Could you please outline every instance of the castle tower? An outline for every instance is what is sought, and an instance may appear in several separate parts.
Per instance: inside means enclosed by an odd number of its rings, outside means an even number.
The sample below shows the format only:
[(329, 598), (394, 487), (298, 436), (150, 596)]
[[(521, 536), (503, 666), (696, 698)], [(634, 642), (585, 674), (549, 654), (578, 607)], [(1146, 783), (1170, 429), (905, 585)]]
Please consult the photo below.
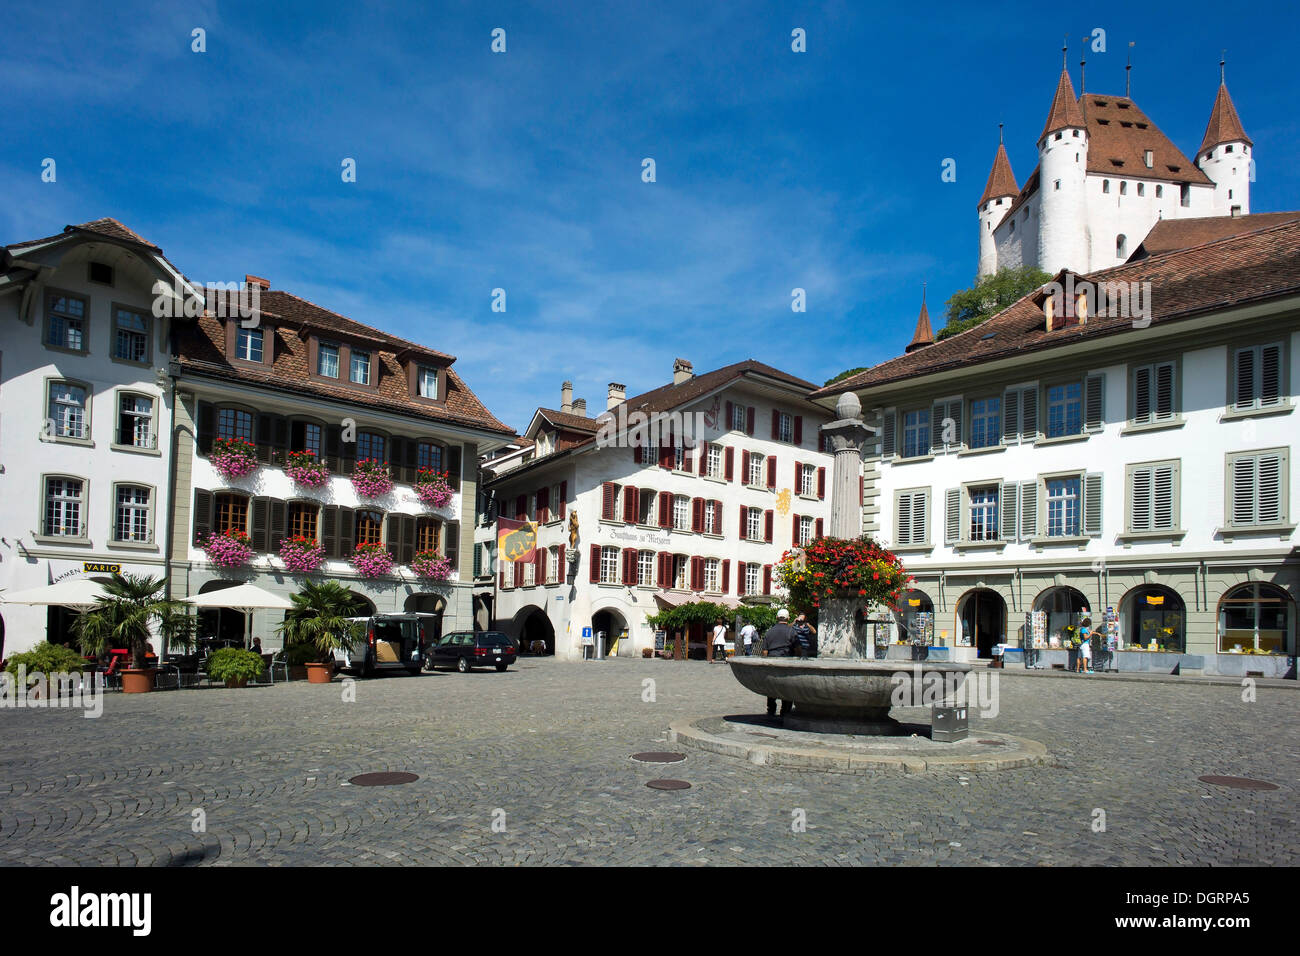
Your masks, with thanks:
[(994, 231), (1019, 192), (1018, 186), (1002, 141), (1002, 125), (999, 123), (999, 145), (985, 189), (978, 203), (979, 229), (979, 256), (978, 277), (989, 275), (997, 271), (998, 265)]
[(1038, 142), (1039, 164), (1039, 180), (1038, 267), (1052, 274), (1065, 267), (1084, 273), (1089, 269), (1089, 236), (1086, 197), (1086, 183), (1088, 156), (1088, 136), (1084, 117), (1074, 92), (1067, 69), (1064, 65), (1045, 125)]
[(916, 350), (933, 344), (935, 340), (929, 318), (925, 298), (925, 288), (923, 284), (923, 299), (913, 339), (905, 349), (905, 353), (910, 353)]
[(1253, 162), (1253, 142), (1246, 134), (1224, 83), (1224, 61), (1220, 60), (1221, 81), (1204, 137), (1196, 158), (1197, 165), (1215, 184), (1214, 215), (1246, 215), (1250, 213), (1250, 173)]

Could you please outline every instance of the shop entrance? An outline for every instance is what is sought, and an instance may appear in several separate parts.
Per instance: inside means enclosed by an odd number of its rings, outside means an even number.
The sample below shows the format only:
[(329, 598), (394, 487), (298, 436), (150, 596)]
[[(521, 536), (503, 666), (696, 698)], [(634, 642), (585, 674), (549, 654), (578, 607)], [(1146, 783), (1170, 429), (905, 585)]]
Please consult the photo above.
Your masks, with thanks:
[(917, 641), (927, 644), (933, 643), (934, 633), (933, 601), (924, 592), (917, 590), (910, 590), (904, 593), (894, 614), (900, 637), (907, 641)]
[(1127, 646), (1149, 647), (1153, 644), (1162, 649), (1182, 653), (1185, 649), (1185, 607), (1179, 595), (1167, 587), (1152, 585), (1137, 588), (1126, 595), (1121, 605), (1121, 633)]
[(555, 640), (553, 624), (542, 610), (531, 605), (520, 612), (518, 631), (520, 652), (538, 655), (553, 655), (555, 651)]
[(959, 641), (962, 645), (974, 647), (979, 658), (991, 658), (994, 644), (1005, 642), (1006, 620), (1006, 605), (1002, 597), (994, 590), (984, 588), (970, 591), (959, 601), (957, 618)]
[(615, 656), (621, 651), (625, 656), (631, 653), (627, 626), (622, 616), (615, 611), (603, 610), (594, 614), (592, 619), (593, 635), (600, 641), (601, 653), (603, 657)]
[[(1064, 646), (1068, 644), (1069, 636), (1066, 632), (1065, 628), (1078, 625), (1087, 617), (1092, 617), (1094, 628), (1102, 623), (1099, 617), (1092, 615), (1089, 604), (1085, 596), (1075, 588), (1064, 586), (1059, 586), (1042, 591), (1035, 601), (1033, 609), (1046, 613), (1046, 632), (1050, 646)], [(1050, 644), (1054, 638), (1056, 643)]]

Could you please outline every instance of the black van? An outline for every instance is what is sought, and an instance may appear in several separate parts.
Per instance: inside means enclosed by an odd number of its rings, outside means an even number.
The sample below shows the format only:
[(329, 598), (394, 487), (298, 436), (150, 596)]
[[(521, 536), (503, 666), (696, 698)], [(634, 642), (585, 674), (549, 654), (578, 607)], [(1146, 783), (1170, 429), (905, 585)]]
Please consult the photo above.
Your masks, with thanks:
[(503, 633), (494, 631), (466, 632), (462, 631), (447, 634), (435, 645), (429, 648), (425, 666), (430, 670), (440, 666), (455, 666), (462, 674), (477, 666), (495, 666), (497, 671), (504, 671), (517, 660), (517, 649), (513, 640)]

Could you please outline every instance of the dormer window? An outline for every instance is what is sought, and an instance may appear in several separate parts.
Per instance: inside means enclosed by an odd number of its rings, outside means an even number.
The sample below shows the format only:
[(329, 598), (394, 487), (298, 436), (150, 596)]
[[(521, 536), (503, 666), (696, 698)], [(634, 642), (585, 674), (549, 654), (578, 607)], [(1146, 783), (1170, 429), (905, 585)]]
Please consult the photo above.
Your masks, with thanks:
[(417, 371), (418, 395), (423, 398), (438, 399), (437, 380), (437, 369), (425, 366), (420, 366)]
[(1226, 145), (1224, 149), (1225, 153), (1229, 153), (1233, 152), (1233, 145), (1229, 144), (1230, 145)]
[(1054, 140), (1058, 140), (1058, 141), (1062, 139), (1063, 133), (1061, 132), (1056, 132), (1054, 138)]
[(1154, 151), (1149, 149), (1144, 151), (1144, 163), (1147, 168), (1152, 168), (1154, 161)]
[(317, 374), (324, 377), (339, 378), (339, 347), (333, 344), (321, 342), (318, 349)]
[(1072, 137), (1074, 138), (1078, 138), (1079, 136), (1079, 130), (1076, 129), (1071, 131), (1072, 133)]
[(350, 359), (350, 381), (356, 384), (369, 385), (371, 381), (371, 353), (353, 348)]
[(241, 326), (238, 330), (237, 337), (236, 356), (241, 360), (259, 364), (263, 362), (264, 348), (263, 350), (264, 339), (263, 330), (259, 328), (245, 328)]

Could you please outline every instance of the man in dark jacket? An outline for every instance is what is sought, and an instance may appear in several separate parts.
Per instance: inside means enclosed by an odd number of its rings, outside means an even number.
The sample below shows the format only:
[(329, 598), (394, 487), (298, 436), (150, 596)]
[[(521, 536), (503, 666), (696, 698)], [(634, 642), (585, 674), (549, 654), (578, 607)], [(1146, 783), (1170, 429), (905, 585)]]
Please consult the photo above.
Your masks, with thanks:
[[(762, 655), (770, 657), (788, 657), (793, 655), (793, 649), (798, 640), (795, 630), (788, 624), (789, 612), (785, 608), (778, 610), (778, 622), (764, 633)], [(776, 716), (776, 698), (767, 698), (767, 712), (769, 716)], [(785, 716), (790, 708), (790, 702), (782, 700), (780, 715)]]
[(818, 653), (816, 630), (808, 623), (806, 614), (797, 615), (793, 628), (801, 651), (800, 656), (807, 658), (815, 658)]

